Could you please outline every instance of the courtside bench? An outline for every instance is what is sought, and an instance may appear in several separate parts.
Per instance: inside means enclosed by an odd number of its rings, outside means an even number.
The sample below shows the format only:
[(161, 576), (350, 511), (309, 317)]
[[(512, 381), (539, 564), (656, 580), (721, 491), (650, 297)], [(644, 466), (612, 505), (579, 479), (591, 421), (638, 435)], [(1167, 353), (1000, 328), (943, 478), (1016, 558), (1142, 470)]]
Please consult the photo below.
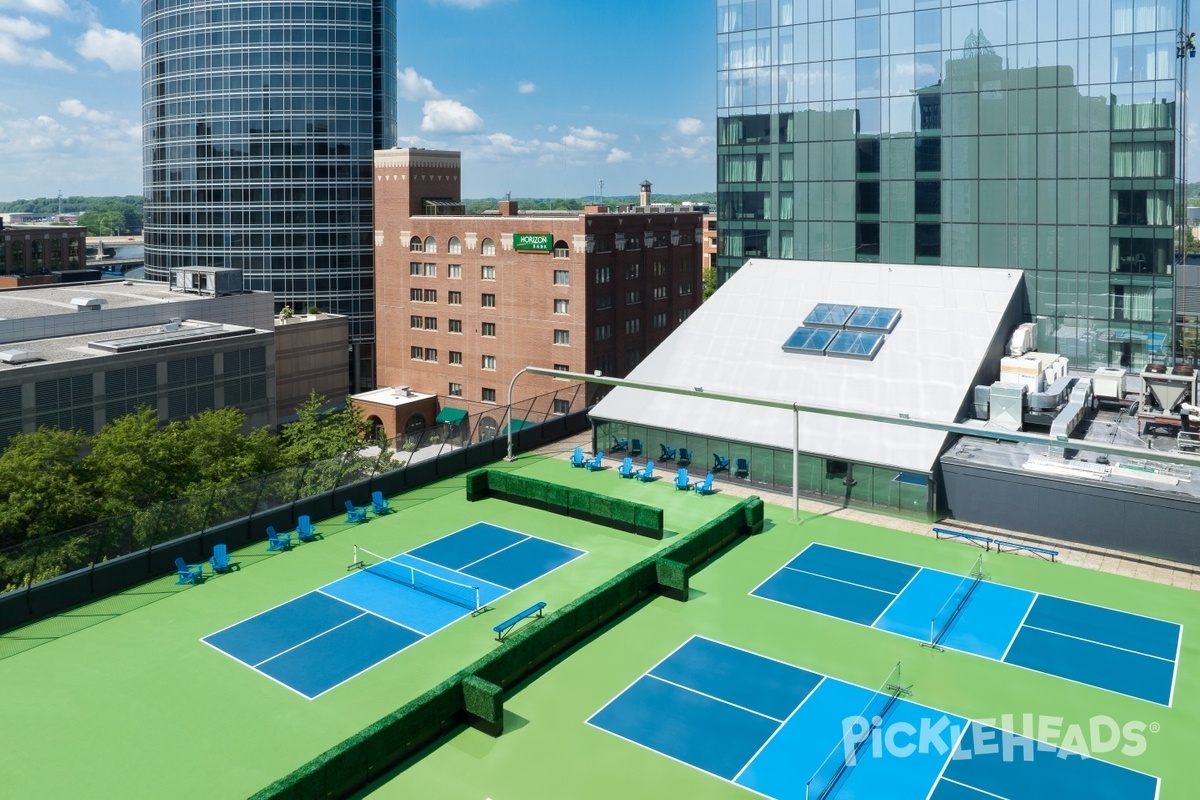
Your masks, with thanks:
[(531, 616), (538, 618), (542, 617), (542, 612), (547, 603), (543, 601), (535, 604), (504, 621), (493, 627), (493, 631), (497, 634), (496, 641), (503, 641), (505, 636), (510, 632), (512, 628), (522, 620)]

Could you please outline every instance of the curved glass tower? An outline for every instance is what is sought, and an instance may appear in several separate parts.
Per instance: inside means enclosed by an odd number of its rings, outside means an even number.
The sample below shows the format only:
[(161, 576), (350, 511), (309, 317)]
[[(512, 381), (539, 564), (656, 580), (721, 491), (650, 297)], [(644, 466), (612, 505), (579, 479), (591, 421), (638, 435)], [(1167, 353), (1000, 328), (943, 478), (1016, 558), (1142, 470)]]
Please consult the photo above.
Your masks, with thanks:
[(393, 147), (396, 139), (396, 0), (142, 0), (144, 229), (147, 275), (163, 279), (176, 267), (209, 266), (243, 269), (246, 289), (272, 291), (278, 304), (301, 310), (311, 306), (350, 317), (352, 386), (357, 390), (374, 386), (372, 166), (374, 150)]

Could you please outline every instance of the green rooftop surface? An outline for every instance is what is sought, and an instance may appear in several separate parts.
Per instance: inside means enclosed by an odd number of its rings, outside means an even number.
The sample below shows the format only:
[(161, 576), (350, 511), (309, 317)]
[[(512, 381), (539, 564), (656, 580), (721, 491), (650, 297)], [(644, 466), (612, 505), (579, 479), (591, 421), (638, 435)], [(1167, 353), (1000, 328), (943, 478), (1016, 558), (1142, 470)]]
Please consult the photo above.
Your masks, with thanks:
[[(232, 554), (241, 569), (192, 587), (176, 587), (173, 576), (0, 636), (0, 796), (26, 798), (131, 798), (183, 793), (219, 798), (248, 797), (468, 665), (498, 645), (491, 626), (540, 600), (551, 612), (737, 503), (738, 497), (678, 492), (669, 477), (650, 484), (621, 480), (611, 468), (592, 474), (557, 459), (528, 455), (496, 467), (663, 507), (668, 536), (662, 543), (496, 499), (466, 503), (461, 476), (392, 498), (394, 513), (351, 528), (341, 515), (317, 523), (324, 540), (268, 555), (265, 541)], [(363, 793), (378, 798), (487, 798), (505, 800), (692, 797), (749, 799), (757, 795), (585, 724), (588, 718), (689, 637), (700, 635), (864, 686), (876, 686), (899, 660), (916, 702), (983, 721), (1028, 714), (1086, 726), (1096, 715), (1148, 725), (1144, 754), (1097, 753), (1100, 758), (1161, 777), (1161, 800), (1195, 798), (1200, 765), (1194, 754), (1200, 718), (1200, 593), (1048, 562), (1017, 554), (987, 555), (989, 580), (1181, 623), (1185, 626), (1172, 707), (1165, 707), (963, 653), (931, 651), (906, 638), (750, 597), (750, 591), (813, 541), (965, 574), (981, 551), (967, 545), (904, 533), (821, 514), (792, 519), (790, 509), (767, 505), (767, 531), (741, 541), (692, 577), (688, 603), (657, 597), (589, 641), (505, 699), (505, 733), (498, 738), (465, 728)], [(588, 551), (584, 556), (499, 600), (492, 611), (461, 620), (312, 701), (304, 698), (202, 642), (200, 638), (346, 575), (354, 543), (385, 554), (402, 552), (482, 520)]]

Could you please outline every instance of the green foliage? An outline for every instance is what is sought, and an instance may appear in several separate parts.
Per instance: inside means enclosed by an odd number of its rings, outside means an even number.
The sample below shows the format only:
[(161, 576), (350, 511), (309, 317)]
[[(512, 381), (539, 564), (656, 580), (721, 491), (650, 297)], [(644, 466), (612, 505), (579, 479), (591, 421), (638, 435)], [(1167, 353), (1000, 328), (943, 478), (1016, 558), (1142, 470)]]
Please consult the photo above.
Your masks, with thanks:
[(113, 199), (106, 199), (95, 203), (86, 211), (79, 215), (78, 223), (86, 227), (89, 235), (98, 236), (122, 234), (140, 230), (142, 226), (142, 211), (140, 205)]
[(716, 291), (718, 287), (717, 278), (717, 270), (710, 266), (703, 269), (703, 290), (702, 301), (707, 301)]
[(361, 411), (347, 399), (344, 410), (327, 410), (328, 400), (314, 391), (296, 410), (297, 420), (282, 427), (280, 434), (282, 441), (282, 454), (285, 464), (296, 465), (327, 458), (360, 448), (371, 428), (362, 416)]
[(58, 214), (60, 207), (64, 213), (82, 213), (102, 205), (113, 202), (131, 205), (135, 208), (140, 229), (144, 201), (140, 194), (120, 197), (86, 197), (82, 196), (56, 197), (46, 197), (31, 199), (22, 199), (6, 202), (0, 202), (0, 212), (42, 213), (48, 215)]
[(1195, 254), (1200, 253), (1200, 241), (1194, 236), (1190, 227), (1184, 226), (1185, 238), (1185, 252), (1188, 254)]
[(655, 562), (657, 583), (661, 594), (682, 601), (686, 601), (689, 593), (689, 582), (688, 567), (678, 562), (663, 558), (657, 558)]
[(0, 547), (85, 524), (96, 517), (90, 490), (80, 463), (80, 455), (87, 442), (87, 437), (79, 432), (43, 427), (34, 432), (13, 437), (8, 447), (0, 453)]

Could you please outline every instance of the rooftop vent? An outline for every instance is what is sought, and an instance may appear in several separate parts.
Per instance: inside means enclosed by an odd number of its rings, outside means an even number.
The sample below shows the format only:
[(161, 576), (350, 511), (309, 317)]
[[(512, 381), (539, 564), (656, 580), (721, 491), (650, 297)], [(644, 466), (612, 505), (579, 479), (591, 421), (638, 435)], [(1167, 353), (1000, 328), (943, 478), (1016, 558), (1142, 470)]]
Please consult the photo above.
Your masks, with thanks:
[(411, 386), (399, 386), (394, 388), (394, 393), (396, 397), (411, 397), (412, 395)]
[(102, 298), (86, 297), (74, 297), (70, 302), (76, 307), (77, 311), (87, 311), (100, 310), (103, 306), (107, 304), (107, 300)]
[(31, 351), (19, 349), (0, 352), (0, 363), (15, 365), (40, 361), (43, 360), (40, 356)]
[(160, 332), (165, 332), (176, 331), (180, 329), (182, 321), (180, 317), (173, 317), (160, 328)]

